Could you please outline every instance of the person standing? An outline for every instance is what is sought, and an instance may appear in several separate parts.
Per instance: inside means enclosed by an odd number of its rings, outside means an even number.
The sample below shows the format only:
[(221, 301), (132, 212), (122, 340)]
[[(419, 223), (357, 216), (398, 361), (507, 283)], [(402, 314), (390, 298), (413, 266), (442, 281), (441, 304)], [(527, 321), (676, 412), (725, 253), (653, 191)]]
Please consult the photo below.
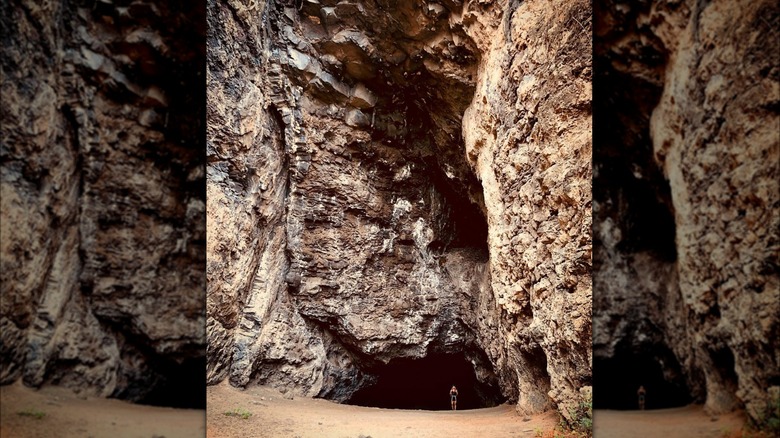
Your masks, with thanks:
[(638, 403), (640, 411), (645, 409), (645, 395), (646, 391), (642, 384), (640, 386), (637, 392), (638, 396)]
[(456, 410), (457, 408), (457, 399), (458, 391), (455, 385), (453, 385), (450, 391), (451, 405), (451, 410)]

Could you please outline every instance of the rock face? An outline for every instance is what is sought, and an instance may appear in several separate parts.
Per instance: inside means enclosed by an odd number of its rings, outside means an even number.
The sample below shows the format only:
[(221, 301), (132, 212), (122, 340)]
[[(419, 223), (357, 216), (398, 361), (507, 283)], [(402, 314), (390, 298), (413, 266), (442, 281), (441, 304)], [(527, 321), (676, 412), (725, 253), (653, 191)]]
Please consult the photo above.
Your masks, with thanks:
[[(665, 380), (717, 414), (743, 405), (754, 418), (766, 405), (769, 386), (780, 384), (780, 346), (777, 335), (780, 325), (780, 161), (780, 74), (776, 25), (780, 12), (777, 2), (671, 2), (657, 1), (628, 6), (604, 1), (596, 12), (595, 40), (596, 94), (609, 96), (609, 107), (596, 105), (594, 134), (594, 217), (594, 327), (595, 376), (601, 373), (600, 363), (627, 361), (630, 355), (652, 363)], [(601, 397), (597, 388), (594, 401), (598, 405)]]
[[(72, 4), (53, 1), (2, 4), (2, 168), (2, 244), (0, 248), (2, 299), (0, 310), (0, 383), (6, 384), (22, 378), (27, 385), (60, 384), (98, 395), (165, 403), (158, 395), (189, 378), (202, 382), (204, 347), (205, 217), (203, 136), (204, 122), (202, 84), (206, 47), (194, 43), (205, 39), (205, 8), (185, 2), (160, 6), (153, 2), (79, 2)], [(202, 399), (202, 389), (186, 392)]]
[(306, 0), (299, 2), (208, 2), (208, 110), (207, 371), (209, 384), (229, 378), (233, 385), (268, 384), (284, 391), (348, 402), (381, 380), (388, 369), (461, 354), (474, 372), (483, 406), (509, 399), (526, 413), (556, 408), (568, 416), (588, 390), (591, 366), (590, 213), (590, 9), (586, 2), (371, 2)]

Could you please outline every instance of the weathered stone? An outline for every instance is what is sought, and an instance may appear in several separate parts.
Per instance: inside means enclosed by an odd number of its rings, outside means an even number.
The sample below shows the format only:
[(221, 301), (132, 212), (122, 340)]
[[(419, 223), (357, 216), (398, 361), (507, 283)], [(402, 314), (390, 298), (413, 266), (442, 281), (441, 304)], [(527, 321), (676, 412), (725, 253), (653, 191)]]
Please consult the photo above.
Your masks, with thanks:
[[(227, 378), (235, 385), (268, 384), (287, 392), (346, 401), (376, 382), (383, 369), (401, 360), (421, 360), (438, 355), (462, 354), (487, 392), (482, 397), (487, 405), (507, 398), (529, 413), (556, 407), (565, 415), (582, 400), (581, 388), (590, 386), (590, 37), (572, 16), (587, 24), (588, 3), (485, 5), (466, 2), (451, 14), (434, 6), (432, 14), (406, 3), (384, 11), (372, 3), (323, 4), (320, 17), (327, 34), (308, 41), (307, 58), (322, 59), (323, 73), (310, 84), (301, 69), (282, 69), (274, 55), (305, 44), (314, 22), (307, 2), (289, 30), (276, 32), (265, 24), (287, 19), (284, 7), (274, 1), (263, 1), (255, 19), (238, 20), (226, 3), (209, 2), (209, 22), (218, 50), (209, 51), (208, 289), (208, 379), (211, 384)], [(526, 75), (532, 75), (542, 84), (528, 89), (531, 96), (518, 98), (516, 90)], [(242, 96), (256, 88), (257, 94), (245, 105)], [(570, 322), (559, 316), (575, 312), (581, 316)], [(510, 245), (515, 234), (533, 236)], [(518, 199), (519, 186), (533, 187)]]
[(662, 365), (663, 378), (695, 402), (704, 402), (708, 411), (714, 414), (744, 406), (754, 419), (769, 399), (767, 388), (780, 377), (780, 345), (776, 334), (780, 325), (780, 273), (777, 269), (780, 237), (780, 168), (780, 120), (776, 109), (780, 94), (780, 78), (777, 64), (778, 40), (767, 17), (778, 17), (777, 2), (731, 2), (657, 1), (629, 7), (605, 2), (597, 12), (595, 57), (599, 71), (596, 81), (609, 105), (596, 109), (596, 118), (605, 122), (594, 131), (602, 135), (594, 154), (594, 203), (596, 240), (594, 258), (594, 360), (617, 363), (639, 356)]
[[(149, 401), (150, 394), (202, 373), (205, 349), (203, 304), (205, 276), (204, 169), (201, 87), (205, 53), (196, 41), (205, 41), (204, 7), (184, 5), (178, 11), (140, 1), (125, 9), (104, 1), (84, 7), (60, 2), (36, 3), (5, 3), (0, 14), (2, 85), (0, 167), (0, 285), (0, 385), (23, 379), (28, 386), (63, 385), (91, 394)], [(189, 396), (182, 403), (204, 403)]]
[(425, 6), (427, 14), (432, 15), (436, 17), (438, 17), (446, 13), (446, 11), (445, 7), (440, 4), (436, 3), (427, 3)]
[(288, 52), (290, 57), (291, 65), (296, 69), (302, 72), (308, 70), (312, 62), (311, 58), (307, 55), (293, 48), (288, 48)]
[(376, 95), (367, 88), (363, 84), (359, 83), (351, 90), (350, 95), (349, 104), (358, 108), (363, 109), (373, 108), (376, 104), (378, 99)]
[(347, 111), (345, 118), (345, 123), (349, 126), (357, 128), (366, 127), (370, 125), (370, 120), (366, 114), (361, 111), (357, 109), (352, 109)]
[[(566, 418), (579, 406), (581, 387), (590, 386), (591, 299), (590, 266), (591, 239), (590, 188), (591, 171), (590, 162), (591, 132), (590, 107), (590, 36), (576, 22), (588, 23), (591, 11), (586, 3), (570, 3), (560, 13), (553, 7), (537, 2), (525, 3), (511, 14), (512, 19), (495, 29), (485, 23), (473, 27), (473, 36), (483, 55), (474, 99), (465, 114), (463, 132), (467, 156), (481, 179), (490, 226), (488, 238), (493, 292), (503, 313), (516, 322), (502, 325), (505, 360), (518, 375), (518, 408), (525, 413), (536, 412), (553, 403)], [(535, 95), (518, 95), (518, 88), (528, 76), (546, 78), (535, 89)], [(555, 49), (543, 48), (537, 44), (550, 31), (555, 32)], [(564, 316), (574, 312), (584, 316), (575, 322)], [(464, 19), (479, 19), (476, 11), (465, 13)], [(513, 243), (514, 236), (526, 236)], [(538, 370), (540, 363), (546, 371)]]
[(322, 72), (313, 79), (310, 84), (317, 96), (324, 100), (329, 100), (333, 102), (343, 103), (350, 98), (350, 90), (348, 86), (338, 80), (332, 75), (326, 72)]

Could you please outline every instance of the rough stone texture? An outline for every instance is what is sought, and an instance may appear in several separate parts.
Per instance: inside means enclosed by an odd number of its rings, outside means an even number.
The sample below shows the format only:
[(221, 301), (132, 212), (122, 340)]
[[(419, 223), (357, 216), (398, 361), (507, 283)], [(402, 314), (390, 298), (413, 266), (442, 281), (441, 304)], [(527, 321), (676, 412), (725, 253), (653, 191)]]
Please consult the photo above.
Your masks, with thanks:
[(525, 412), (540, 411), (551, 400), (564, 415), (578, 406), (580, 388), (590, 385), (591, 355), (591, 120), (590, 9), (586, 2), (562, 3), (525, 2), (516, 10), (508, 12), (498, 28), (491, 31), (489, 20), (475, 34), (483, 55), (475, 98), (465, 115), (463, 130), (468, 156), (482, 182), (488, 214), (492, 289), (503, 318), (497, 332), (504, 334), (508, 366), (518, 373), (519, 397), (518, 407)]
[(202, 362), (204, 348), (205, 217), (202, 91), (204, 59), (205, 9), (187, 3), (158, 5), (154, 2), (15, 2), (2, 3), (2, 143), (0, 147), (2, 204), (0, 260), (2, 264), (2, 301), (0, 305), (0, 384), (23, 378), (26, 385), (61, 384), (99, 395), (141, 400), (186, 367)]
[[(594, 272), (594, 357), (613, 357), (616, 344), (625, 343), (636, 351), (646, 344), (664, 348), (669, 379), (684, 378), (693, 397), (714, 414), (742, 406), (754, 417), (767, 402), (769, 386), (780, 384), (780, 350), (777, 336), (780, 325), (780, 117), (778, 113), (780, 83), (778, 23), (780, 10), (776, 2), (671, 2), (657, 1), (630, 6), (606, 2), (596, 12), (596, 93), (610, 94), (614, 108), (629, 108), (618, 133), (602, 132), (597, 123), (594, 142), (606, 148), (594, 151), (596, 211)], [(635, 96), (620, 93), (620, 83)], [(595, 114), (611, 114), (605, 106)], [(643, 310), (629, 312), (629, 305)]]
[(567, 416), (590, 384), (590, 9), (586, 3), (496, 2), (307, 2), (210, 2), (208, 8), (208, 193), (207, 292), (208, 380), (212, 384), (227, 378), (236, 386), (267, 383), (288, 392), (345, 400), (376, 380), (380, 368), (395, 359), (421, 358), (434, 354), (462, 353), (473, 365), (477, 378), (529, 413), (556, 407)]

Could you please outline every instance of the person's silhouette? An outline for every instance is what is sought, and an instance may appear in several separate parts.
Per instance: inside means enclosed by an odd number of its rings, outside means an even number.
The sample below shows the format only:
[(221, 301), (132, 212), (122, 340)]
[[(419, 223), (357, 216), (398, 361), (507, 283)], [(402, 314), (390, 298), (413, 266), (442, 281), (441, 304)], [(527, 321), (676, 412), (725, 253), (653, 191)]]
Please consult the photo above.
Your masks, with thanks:
[(457, 408), (457, 399), (458, 391), (454, 384), (450, 390), (451, 406), (451, 410), (456, 410)]
[(646, 391), (645, 389), (641, 384), (637, 392), (638, 396), (638, 403), (640, 411), (645, 409), (645, 397)]

